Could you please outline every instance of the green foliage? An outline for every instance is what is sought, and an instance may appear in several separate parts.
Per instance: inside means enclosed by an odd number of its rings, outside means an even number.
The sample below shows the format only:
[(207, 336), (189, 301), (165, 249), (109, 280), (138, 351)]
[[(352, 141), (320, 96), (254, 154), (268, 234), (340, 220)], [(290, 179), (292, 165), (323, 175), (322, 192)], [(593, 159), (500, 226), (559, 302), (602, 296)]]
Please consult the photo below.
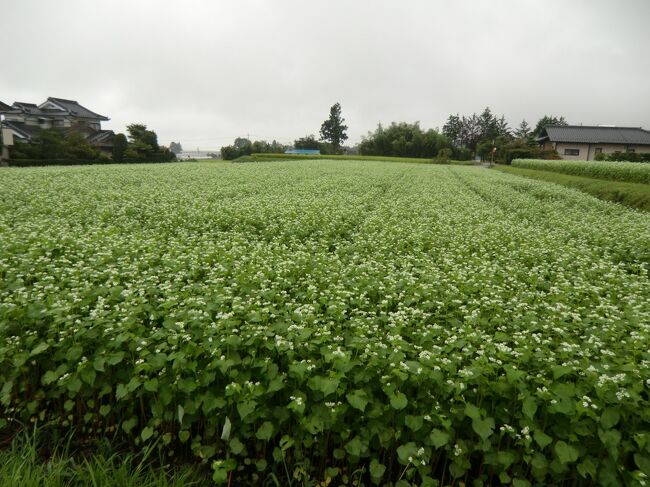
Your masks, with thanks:
[(233, 160), (244, 157), (249, 156), (254, 153), (283, 153), (288, 147), (274, 140), (270, 143), (263, 141), (256, 141), (252, 142), (248, 139), (244, 138), (236, 138), (233, 144), (229, 146), (225, 146), (221, 148), (221, 157), (225, 160)]
[(314, 135), (308, 135), (294, 141), (293, 148), (298, 149), (317, 150), (321, 148), (320, 142), (316, 139)]
[(182, 146), (180, 142), (171, 142), (169, 147), (170, 151), (174, 153), (174, 154), (178, 154), (182, 152), (183, 151)]
[(112, 158), (114, 162), (119, 163), (124, 161), (125, 154), (128, 147), (128, 141), (126, 135), (119, 133), (115, 135), (113, 141)]
[(516, 139), (511, 141), (507, 141), (499, 146), (496, 156), (496, 161), (509, 164), (516, 159), (530, 159), (553, 160), (560, 160), (559, 154), (554, 150), (544, 150), (535, 144), (531, 144), (528, 140), (520, 139)]
[(337, 101), (330, 109), (329, 118), (322, 123), (320, 131), (321, 139), (330, 143), (332, 147), (332, 153), (337, 154), (340, 150), (341, 146), (343, 142), (348, 139), (347, 132), (348, 126), (343, 124), (345, 120), (341, 115), (341, 105)]
[[(507, 123), (504, 114), (499, 118), (491, 112), (490, 108), (486, 107), (480, 115), (474, 113), (470, 116), (450, 115), (447, 121), (443, 127), (442, 132), (451, 142), (456, 151), (467, 151), (480, 155), (485, 158), (487, 153), (491, 151), (497, 140), (500, 139), (499, 146), (512, 139), (512, 135)], [(460, 154), (455, 154), (456, 158), (460, 159)]]
[(539, 137), (545, 127), (550, 125), (559, 126), (564, 126), (569, 125), (563, 116), (558, 117), (553, 115), (545, 115), (539, 119), (532, 133), (534, 137)]
[(360, 155), (399, 157), (428, 158), (436, 157), (441, 149), (452, 148), (449, 140), (434, 130), (423, 131), (417, 122), (412, 124), (406, 123), (393, 123), (385, 129), (380, 123), (375, 131), (365, 136), (359, 146)]
[(206, 467), (213, 481), (235, 485), (314, 485), (331, 477), (331, 485), (435, 485), (477, 480), (484, 484), (559, 485), (565, 482), (634, 484), (648, 466), (650, 421), (648, 331), (650, 316), (650, 223), (646, 214), (611, 205), (557, 185), (515, 177), (481, 168), (365, 161), (288, 161), (271, 164), (190, 164), (6, 170), (0, 183), (4, 197), (0, 205), (0, 437), (7, 438), (22, 424), (48, 424), (54, 435), (74, 430), (77, 442), (105, 437), (136, 452), (150, 447), (166, 464), (191, 459)]
[(127, 147), (122, 158), (124, 162), (147, 162), (151, 161), (162, 162), (169, 162), (175, 160), (175, 154), (167, 148), (160, 147), (157, 140), (157, 134), (153, 131), (147, 129), (146, 125), (142, 124), (131, 124), (126, 127), (129, 134)]
[(16, 142), (11, 151), (11, 160), (67, 160), (90, 161), (99, 161), (103, 159), (99, 151), (90, 145), (81, 134), (74, 132), (66, 134), (63, 131), (51, 129), (43, 129), (34, 139), (32, 143)]
[(630, 162), (581, 161), (572, 161), (568, 160), (554, 161), (549, 161), (522, 159), (512, 161), (513, 166), (521, 168), (555, 172), (572, 175), (618, 181), (623, 181), (650, 184), (650, 165)]
[(617, 151), (608, 154), (602, 153), (596, 155), (596, 161), (609, 161), (632, 162), (643, 162), (647, 163), (650, 162), (650, 153), (632, 152), (627, 152)]

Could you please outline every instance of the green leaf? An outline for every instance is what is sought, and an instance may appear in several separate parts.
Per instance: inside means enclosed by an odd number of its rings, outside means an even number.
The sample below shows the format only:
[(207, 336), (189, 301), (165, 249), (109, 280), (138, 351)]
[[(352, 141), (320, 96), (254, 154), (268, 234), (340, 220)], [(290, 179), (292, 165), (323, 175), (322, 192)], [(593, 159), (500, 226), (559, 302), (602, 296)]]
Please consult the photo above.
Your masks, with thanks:
[(440, 448), (448, 443), (450, 439), (450, 435), (446, 432), (442, 431), (438, 429), (433, 429), (430, 434), (429, 438), (432, 444), (436, 448)]
[(366, 406), (369, 402), (367, 394), (364, 390), (359, 389), (347, 394), (346, 398), (350, 405), (356, 409), (360, 410), (362, 412), (364, 411)]
[(405, 419), (405, 423), (407, 427), (413, 431), (417, 431), (422, 428), (423, 422), (423, 417), (421, 416), (407, 415)]
[(578, 472), (582, 477), (587, 478), (588, 475), (592, 479), (596, 479), (597, 470), (597, 466), (591, 457), (588, 457), (578, 465), (577, 468)]
[(9, 380), (4, 383), (0, 392), (0, 402), (4, 405), (8, 406), (11, 401), (11, 393), (14, 384), (12, 380)]
[(481, 416), (479, 408), (474, 405), (470, 403), (467, 403), (464, 410), (465, 414), (470, 418), (474, 420), (475, 419), (480, 419)]
[(272, 423), (266, 420), (260, 427), (257, 431), (256, 435), (257, 439), (269, 441), (272, 436), (274, 432), (274, 427)]
[(230, 449), (233, 454), (238, 455), (242, 454), (245, 450), (245, 445), (236, 437), (229, 441), (229, 443)]
[(47, 371), (43, 376), (41, 381), (43, 385), (47, 385), (52, 383), (56, 381), (59, 377), (59, 375), (54, 371)]
[(99, 357), (94, 359), (93, 363), (93, 367), (96, 371), (100, 372), (104, 372), (105, 370), (104, 365), (105, 361), (103, 358)]
[(404, 409), (407, 406), (408, 402), (407, 398), (404, 394), (400, 392), (396, 392), (390, 399), (390, 403), (392, 408), (398, 410)]
[(398, 458), (400, 463), (404, 465), (411, 463), (411, 459), (417, 458), (417, 452), (418, 448), (414, 442), (408, 442), (408, 443), (400, 446), (397, 449)]
[(513, 479), (512, 484), (513, 487), (531, 487), (531, 483), (527, 480), (519, 479)]
[(609, 450), (613, 450), (617, 448), (621, 440), (621, 433), (616, 429), (605, 431), (599, 429), (598, 434), (604, 446)]
[(560, 462), (564, 464), (574, 462), (578, 459), (579, 451), (574, 447), (568, 444), (563, 441), (558, 441), (555, 446), (555, 451)]
[(350, 455), (358, 457), (362, 454), (364, 446), (359, 437), (360, 436), (356, 436), (345, 445), (345, 449)]
[(313, 390), (322, 392), (325, 397), (335, 392), (339, 385), (339, 379), (321, 376), (314, 376), (308, 380), (308, 386)]
[(495, 425), (494, 418), (486, 418), (484, 419), (472, 419), (472, 425), (473, 429), (483, 440), (487, 440), (493, 432)]
[(206, 394), (204, 397), (202, 407), (204, 413), (208, 414), (215, 409), (219, 408), (219, 409), (223, 408), (226, 404), (225, 400), (220, 397), (216, 397), (211, 394)]
[(552, 438), (543, 432), (539, 430), (536, 430), (533, 435), (535, 440), (542, 450), (544, 448), (552, 442)]
[(270, 393), (278, 391), (284, 388), (284, 374), (277, 376), (270, 381), (267, 388), (267, 393)]
[(524, 415), (530, 419), (533, 419), (538, 407), (535, 398), (529, 395), (523, 402), (522, 408)]
[(369, 471), (372, 478), (377, 480), (382, 478), (386, 470), (386, 466), (380, 463), (376, 459), (372, 459), (370, 463)]
[(40, 342), (36, 347), (34, 347), (30, 353), (30, 357), (33, 357), (40, 354), (44, 352), (49, 348), (49, 344), (48, 344), (44, 342)]
[(120, 382), (117, 386), (115, 394), (116, 399), (119, 400), (125, 397), (128, 393), (128, 392), (125, 385), (121, 383)]
[(604, 429), (610, 429), (618, 423), (620, 419), (620, 414), (618, 409), (612, 408), (606, 408), (601, 416), (600, 420), (601, 424)]
[(82, 347), (78, 345), (74, 345), (67, 350), (66, 355), (66, 359), (70, 362), (76, 362), (79, 360), (83, 353), (83, 351)]
[(99, 413), (101, 416), (105, 416), (108, 415), (111, 409), (111, 407), (112, 406), (104, 404), (106, 405), (102, 405), (99, 409)]
[(107, 357), (106, 362), (110, 365), (115, 365), (119, 363), (123, 360), (124, 356), (124, 352), (117, 352), (111, 354)]
[(639, 452), (634, 454), (634, 458), (635, 462), (642, 472), (643, 471), (646, 475), (650, 476), (650, 454), (644, 453)]
[(190, 432), (187, 430), (180, 430), (178, 433), (179, 440), (183, 443), (187, 442), (190, 436)]
[(147, 441), (153, 434), (154, 430), (152, 427), (146, 427), (142, 430), (141, 435), (141, 437), (143, 441)]
[(243, 420), (248, 416), (256, 409), (257, 403), (252, 400), (245, 401), (237, 403), (237, 409), (241, 419)]
[(80, 375), (84, 382), (86, 382), (88, 385), (93, 386), (96, 378), (96, 371), (92, 368), (86, 368), (80, 371)]
[(128, 434), (129, 434), (131, 430), (135, 427), (138, 421), (137, 416), (136, 418), (135, 416), (131, 418), (122, 422), (121, 426), (124, 431)]
[(82, 386), (82, 383), (80, 379), (76, 376), (74, 376), (67, 382), (66, 386), (68, 390), (68, 391), (78, 393)]
[(143, 385), (143, 386), (146, 391), (152, 392), (156, 392), (158, 389), (158, 380), (157, 378), (153, 378), (153, 379), (145, 381)]

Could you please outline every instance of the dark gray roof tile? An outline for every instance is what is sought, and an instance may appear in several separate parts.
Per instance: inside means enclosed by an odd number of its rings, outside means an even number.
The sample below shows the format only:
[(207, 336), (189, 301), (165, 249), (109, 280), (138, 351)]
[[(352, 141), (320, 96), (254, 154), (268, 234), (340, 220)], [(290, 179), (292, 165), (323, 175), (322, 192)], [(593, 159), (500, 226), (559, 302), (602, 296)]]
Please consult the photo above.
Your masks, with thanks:
[(650, 145), (650, 132), (641, 128), (635, 127), (582, 126), (546, 126), (542, 135), (541, 139), (547, 139), (553, 142), (588, 143), (594, 144), (599, 143), (646, 145)]
[(77, 101), (58, 98), (52, 97), (48, 97), (48, 101), (50, 101), (66, 110), (75, 116), (82, 118), (98, 119), (100, 120), (107, 121), (110, 119), (102, 115), (96, 113), (80, 105)]

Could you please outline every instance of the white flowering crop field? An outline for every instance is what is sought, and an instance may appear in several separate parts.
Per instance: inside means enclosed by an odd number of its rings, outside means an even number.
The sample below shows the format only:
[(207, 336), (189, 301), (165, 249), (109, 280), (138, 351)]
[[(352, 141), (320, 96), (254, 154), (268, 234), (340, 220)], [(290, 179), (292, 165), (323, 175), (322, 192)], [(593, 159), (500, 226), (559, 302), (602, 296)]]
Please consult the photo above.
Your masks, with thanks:
[(108, 437), (137, 446), (155, 442), (167, 458), (192, 456), (209, 466), (215, 481), (247, 486), (278, 480), (280, 484), (331, 485), (438, 485), (474, 481), (476, 485), (642, 484), (650, 468), (650, 217), (566, 188), (481, 168), (344, 161), (289, 162), (239, 164), (185, 164), (19, 169), (2, 170), (0, 186), (0, 431), (38, 422), (63, 433), (74, 427), (78, 438)]

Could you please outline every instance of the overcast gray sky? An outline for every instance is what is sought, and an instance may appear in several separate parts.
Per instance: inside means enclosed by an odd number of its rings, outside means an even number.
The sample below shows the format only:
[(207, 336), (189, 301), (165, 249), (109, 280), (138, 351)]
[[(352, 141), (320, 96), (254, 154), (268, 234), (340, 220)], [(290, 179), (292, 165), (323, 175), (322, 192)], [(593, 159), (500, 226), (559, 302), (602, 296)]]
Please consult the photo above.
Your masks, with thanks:
[(239, 136), (287, 142), (310, 133), (316, 135), (332, 104), (340, 101), (349, 129), (350, 143), (355, 143), (379, 122), (419, 121), (424, 128), (441, 127), (450, 113), (471, 114), (488, 106), (515, 126), (525, 117), (532, 125), (544, 114), (564, 115), (571, 124), (609, 124), (650, 127), (650, 0), (455, 0), (319, 0), (137, 0), (101, 2), (94, 0), (0, 0), (0, 37), (3, 47), (0, 68), (0, 100), (10, 104), (19, 101), (40, 103), (48, 96), (75, 99), (86, 107), (112, 118), (104, 127), (119, 131), (132, 122), (144, 123), (157, 132), (161, 143), (180, 140), (185, 148), (217, 149)]

